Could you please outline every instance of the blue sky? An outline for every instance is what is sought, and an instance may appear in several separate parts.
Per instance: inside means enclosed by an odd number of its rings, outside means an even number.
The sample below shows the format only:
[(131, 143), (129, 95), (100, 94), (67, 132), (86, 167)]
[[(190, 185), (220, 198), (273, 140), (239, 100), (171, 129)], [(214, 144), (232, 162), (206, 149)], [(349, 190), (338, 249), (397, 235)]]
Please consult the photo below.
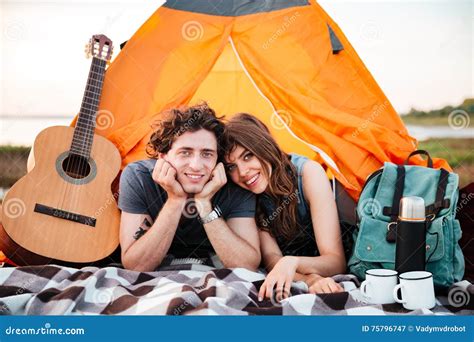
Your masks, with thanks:
[[(352, 1), (324, 0), (319, 2), (343, 30), (396, 109), (402, 113), (413, 107), (427, 110), (450, 104), (457, 104), (465, 98), (474, 96), (473, 66), (474, 48), (473, 22), (474, 18), (473, 1), (468, 0), (440, 1)], [(24, 114), (72, 115), (78, 111), (90, 63), (83, 57), (84, 44), (92, 34), (100, 32), (107, 34), (117, 45), (129, 38), (163, 1), (122, 1), (118, 0), (82, 1), (2, 1), (0, 5), (1, 17), (0, 56), (1, 74), (0, 113), (13, 115)]]

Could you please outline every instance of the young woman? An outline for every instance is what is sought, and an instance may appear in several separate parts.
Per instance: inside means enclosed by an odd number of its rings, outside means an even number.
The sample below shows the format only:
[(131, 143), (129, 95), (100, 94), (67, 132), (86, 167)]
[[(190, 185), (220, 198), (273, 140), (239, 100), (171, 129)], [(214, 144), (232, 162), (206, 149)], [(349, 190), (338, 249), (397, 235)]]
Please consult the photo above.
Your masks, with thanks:
[(227, 173), (233, 182), (245, 189), (257, 194), (257, 223), (260, 228), (260, 242), (263, 261), (269, 273), (259, 291), (259, 299), (270, 298), (276, 294), (277, 298), (284, 298), (289, 295), (292, 281), (305, 280), (310, 293), (331, 293), (343, 291), (342, 287), (329, 277), (346, 271), (346, 263), (342, 245), (337, 211), (331, 188), (325, 172), (321, 165), (305, 157), (294, 154), (289, 155), (282, 151), (264, 124), (255, 117), (249, 114), (242, 113), (233, 117), (226, 126), (226, 150), (225, 161)]

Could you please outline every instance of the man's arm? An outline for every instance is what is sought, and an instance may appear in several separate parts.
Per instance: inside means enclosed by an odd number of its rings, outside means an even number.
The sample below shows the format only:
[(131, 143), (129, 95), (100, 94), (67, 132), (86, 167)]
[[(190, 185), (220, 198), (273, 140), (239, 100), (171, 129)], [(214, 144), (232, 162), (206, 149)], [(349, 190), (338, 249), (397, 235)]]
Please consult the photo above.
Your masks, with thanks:
[[(256, 270), (260, 263), (261, 258), (260, 253), (258, 232), (254, 218), (242, 218), (238, 217), (229, 219), (227, 222), (221, 218), (212, 221), (204, 225), (205, 230), (210, 241), (216, 253), (226, 268), (243, 267), (252, 270)], [(213, 208), (209, 208), (203, 212), (211, 212)]]
[[(145, 214), (135, 214), (127, 212), (126, 208), (122, 211), (120, 235), (120, 242), (122, 250), (122, 262), (125, 268), (140, 271), (152, 271), (158, 267), (166, 255), (173, 240), (186, 200), (186, 195), (181, 186), (176, 180), (176, 170), (168, 163), (163, 159), (158, 159), (155, 165), (152, 176), (153, 180), (163, 188), (167, 193), (168, 197), (156, 219), (156, 220)], [(139, 186), (127, 182), (128, 172), (121, 181), (121, 192), (124, 191), (123, 195), (127, 202), (141, 202), (138, 210), (146, 211), (145, 204), (136, 193), (145, 189), (134, 189)]]
[[(216, 253), (226, 267), (230, 268), (235, 267), (242, 267), (254, 270), (258, 268), (261, 259), (260, 255), (258, 231), (254, 217), (235, 217), (227, 220), (227, 222), (221, 218), (216, 219), (204, 225), (206, 233)], [(227, 180), (223, 164), (219, 163), (213, 171), (211, 180), (206, 184), (201, 193), (195, 195), (196, 207), (201, 218), (206, 217), (213, 209), (211, 199), (222, 186), (226, 184)]]
[(166, 255), (174, 238), (185, 202), (179, 201), (168, 200), (164, 205), (158, 216), (154, 222), (149, 215), (122, 212), (120, 234), (120, 242), (122, 250), (122, 262), (125, 268), (138, 271), (153, 271), (159, 266)]

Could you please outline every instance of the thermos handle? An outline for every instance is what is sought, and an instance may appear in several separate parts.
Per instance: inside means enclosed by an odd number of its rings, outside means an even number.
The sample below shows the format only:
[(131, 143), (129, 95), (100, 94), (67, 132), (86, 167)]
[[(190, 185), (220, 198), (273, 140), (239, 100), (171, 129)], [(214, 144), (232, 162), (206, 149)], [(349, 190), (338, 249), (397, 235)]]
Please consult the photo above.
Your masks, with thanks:
[[(393, 290), (393, 297), (396, 302), (402, 304), (407, 303), (404, 300), (399, 298), (398, 295), (398, 290), (402, 288), (403, 286), (403, 284), (399, 284), (395, 286)], [(402, 295), (403, 297), (403, 294)]]

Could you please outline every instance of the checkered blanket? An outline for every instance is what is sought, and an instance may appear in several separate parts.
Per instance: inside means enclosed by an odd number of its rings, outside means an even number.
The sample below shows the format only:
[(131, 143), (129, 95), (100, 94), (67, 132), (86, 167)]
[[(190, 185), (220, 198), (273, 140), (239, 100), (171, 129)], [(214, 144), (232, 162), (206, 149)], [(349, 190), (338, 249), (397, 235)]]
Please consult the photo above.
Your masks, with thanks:
[(454, 314), (474, 314), (473, 307), (474, 289), (473, 285), (466, 283), (454, 294), (450, 291), (450, 297), (437, 297), (437, 305), (433, 310), (406, 311), (400, 304), (380, 305), (371, 305), (364, 303), (358, 288), (359, 283), (353, 275), (338, 275), (333, 278), (342, 285), (346, 291), (342, 293), (313, 295), (307, 293), (307, 287), (303, 282), (293, 283), (291, 296), (281, 302), (274, 300), (257, 301), (257, 292), (265, 277), (263, 273), (250, 271), (242, 268), (228, 269), (218, 269), (203, 265), (188, 265), (169, 266), (154, 272), (137, 272), (115, 267), (98, 268), (94, 267), (86, 267), (79, 269), (53, 265), (41, 266), (32, 266), (0, 269), (0, 313), (18, 315), (118, 314), (131, 315), (368, 315), (433, 314), (437, 315)]

